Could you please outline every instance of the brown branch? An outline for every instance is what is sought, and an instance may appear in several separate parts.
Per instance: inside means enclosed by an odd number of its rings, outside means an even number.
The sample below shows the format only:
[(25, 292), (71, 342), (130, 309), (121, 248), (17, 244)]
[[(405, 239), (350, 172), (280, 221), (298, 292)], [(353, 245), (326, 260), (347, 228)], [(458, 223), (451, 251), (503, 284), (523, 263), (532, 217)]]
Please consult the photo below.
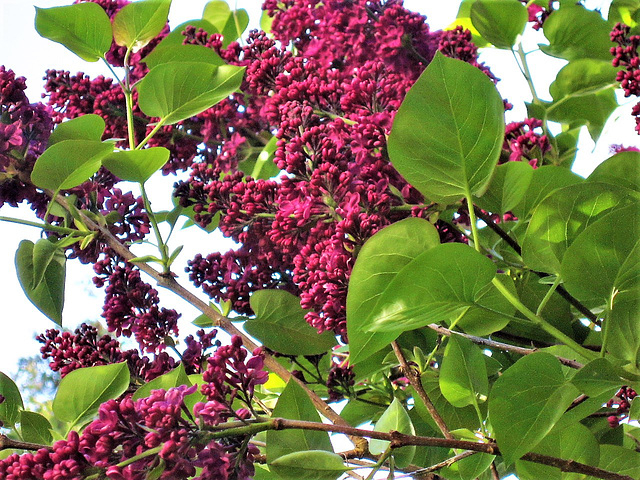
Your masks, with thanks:
[(29, 442), (25, 442), (14, 440), (10, 438), (3, 434), (0, 434), (0, 451), (7, 449), (12, 449), (25, 450), (36, 451), (42, 449), (52, 450), (51, 446), (33, 443)]
[(409, 365), (397, 341), (393, 341), (391, 345), (405, 375), (425, 406), (434, 421), (444, 436), (445, 438), (452, 439), (454, 438), (446, 424), (435, 407), (424, 389), (420, 378)]
[(463, 459), (478, 453), (477, 451), (467, 450), (463, 452), (454, 456), (443, 461), (428, 467), (422, 468), (416, 470), (411, 474), (424, 474), (431, 473), (450, 466), (459, 461)]
[[(428, 327), (440, 334), (445, 336), (458, 335), (467, 338), (476, 344), (500, 350), (507, 351), (523, 355), (528, 355), (536, 352), (539, 350), (515, 346), (495, 341), (481, 337), (474, 336), (451, 330), (436, 324), (429, 324)], [(578, 369), (582, 368), (583, 364), (573, 360), (562, 357), (555, 357), (563, 364), (572, 368)]]
[[(489, 216), (476, 206), (474, 206), (474, 211), (477, 217), (484, 221), (489, 228), (493, 231), (511, 247), (518, 255), (522, 255), (522, 251), (520, 245), (506, 232), (495, 223)], [(593, 314), (589, 309), (573, 296), (561, 285), (556, 288), (556, 292), (581, 313), (592, 322), (598, 324), (598, 320), (597, 315)], [(541, 278), (547, 276), (545, 272), (531, 271)]]
[(492, 477), (493, 480), (500, 480), (500, 478), (495, 462), (496, 461), (492, 462), (490, 466), (490, 470)]

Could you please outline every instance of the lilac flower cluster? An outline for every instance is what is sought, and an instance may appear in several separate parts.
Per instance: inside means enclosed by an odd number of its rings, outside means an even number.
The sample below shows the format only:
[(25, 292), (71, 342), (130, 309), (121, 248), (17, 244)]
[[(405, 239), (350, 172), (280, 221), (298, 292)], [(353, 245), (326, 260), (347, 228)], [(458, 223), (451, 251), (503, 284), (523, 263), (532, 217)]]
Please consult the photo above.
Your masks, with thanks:
[[(611, 33), (611, 41), (619, 45), (611, 48), (611, 54), (615, 57), (612, 63), (614, 67), (623, 67), (624, 69), (618, 72), (616, 79), (620, 83), (624, 91), (625, 97), (633, 96), (640, 97), (640, 57), (638, 54), (638, 48), (640, 45), (640, 35), (630, 35), (631, 30), (629, 26), (621, 23), (617, 23)], [(635, 130), (640, 134), (640, 102), (633, 107), (632, 114), (636, 119), (636, 126)]]
[(552, 148), (547, 135), (534, 131), (542, 128), (543, 124), (541, 120), (534, 118), (528, 118), (520, 122), (513, 122), (506, 125), (505, 132), (505, 139), (503, 147), (503, 158), (508, 156), (508, 161), (525, 161), (535, 168), (542, 166), (544, 155), (552, 150)]
[(527, 0), (519, 0), (527, 6), (528, 16), (529, 14), (528, 21), (529, 22), (533, 23), (533, 29), (539, 30), (543, 27), (544, 23), (551, 13), (555, 10), (553, 5), (554, 1), (550, 0), (547, 6), (541, 6), (535, 3), (532, 3)]
[(605, 405), (609, 408), (614, 408), (615, 412), (607, 418), (609, 424), (611, 428), (615, 428), (619, 426), (620, 422), (628, 418), (629, 416), (629, 412), (633, 399), (637, 397), (637, 392), (632, 387), (626, 386), (622, 386), (613, 398)]

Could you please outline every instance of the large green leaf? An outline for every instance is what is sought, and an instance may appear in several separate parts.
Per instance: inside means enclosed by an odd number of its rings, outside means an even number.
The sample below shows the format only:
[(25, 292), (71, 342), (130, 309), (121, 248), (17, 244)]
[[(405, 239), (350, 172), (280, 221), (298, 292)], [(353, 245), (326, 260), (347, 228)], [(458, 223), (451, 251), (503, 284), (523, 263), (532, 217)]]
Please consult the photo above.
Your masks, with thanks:
[(11, 378), (2, 372), (0, 372), (0, 395), (4, 396), (4, 401), (0, 405), (0, 421), (6, 426), (11, 426), (18, 422), (20, 410), (24, 408), (22, 397), (18, 388)]
[(51, 433), (52, 427), (48, 419), (40, 414), (33, 412), (22, 410), (20, 413), (20, 430), (24, 441), (29, 442), (47, 445), (51, 444), (53, 438)]
[(418, 328), (430, 323), (449, 322), (473, 309), (484, 309), (488, 312), (494, 313), (479, 303), (478, 299), (496, 275), (496, 268), (493, 262), (467, 245), (450, 243), (440, 245), (428, 250), (406, 265), (388, 285), (379, 299), (371, 317), (370, 329), (374, 331), (385, 331), (400, 332)]
[(612, 156), (596, 167), (586, 180), (590, 182), (597, 182), (606, 183), (617, 186), (622, 186), (640, 193), (640, 152), (628, 151), (624, 151)]
[(110, 399), (117, 398), (129, 388), (130, 374), (126, 361), (121, 363), (83, 368), (72, 371), (62, 379), (52, 405), (53, 412), (57, 419), (76, 425), (90, 418), (97, 412), (100, 405)]
[(221, 0), (215, 0), (208, 3), (205, 7), (203, 13), (203, 19), (211, 23), (223, 36), (223, 47), (227, 47), (232, 42), (236, 40), (240, 37), (247, 27), (249, 22), (249, 15), (245, 9), (231, 10), (226, 2)]
[(49, 146), (67, 140), (80, 140), (101, 141), (105, 128), (105, 122), (103, 118), (94, 114), (87, 114), (64, 122), (58, 125), (54, 130), (49, 138)]
[(640, 479), (640, 453), (631, 449), (624, 448), (616, 445), (602, 444), (600, 447), (600, 460), (598, 466), (602, 469), (623, 475), (627, 475), (635, 479)]
[(91, 140), (64, 140), (49, 147), (37, 160), (31, 174), (31, 180), (38, 187), (55, 191), (69, 189), (81, 184), (98, 171), (101, 165), (102, 159), (114, 150), (112, 144)]
[(35, 307), (57, 324), (61, 325), (64, 302), (65, 282), (65, 269), (66, 259), (62, 251), (56, 250), (45, 269), (42, 277), (35, 288), (33, 288), (35, 275), (34, 270), (34, 243), (28, 240), (23, 240), (20, 244), (15, 256), (15, 262), (18, 279), (27, 297)]
[(462, 0), (455, 20), (444, 30), (452, 30), (458, 26), (461, 26), (471, 32), (472, 36), (472, 40), (475, 45), (480, 48), (488, 46), (488, 42), (481, 36), (474, 26), (470, 17), (472, 4), (477, 0)]
[(102, 159), (102, 165), (122, 180), (144, 183), (169, 160), (170, 151), (163, 147), (153, 147), (140, 150), (133, 150), (113, 152)]
[(528, 355), (522, 358), (504, 372), (495, 382), (489, 396), (489, 418), (494, 430), (494, 434), (506, 463), (510, 464), (526, 453), (533, 450), (540, 441), (548, 434), (578, 393), (576, 388), (565, 381), (560, 362), (553, 355), (541, 352)]
[(169, 11), (171, 4), (171, 0), (142, 0), (125, 5), (122, 9), (117, 12), (113, 19), (113, 34), (115, 42), (119, 45), (136, 50), (140, 49), (146, 45), (155, 37), (159, 34), (166, 25)]
[[(395, 431), (409, 435), (415, 435), (415, 429), (406, 410), (400, 401), (396, 397), (385, 411), (375, 425), (374, 431), (379, 432), (390, 432)], [(408, 466), (412, 461), (415, 454), (416, 446), (406, 446), (398, 449), (394, 449), (392, 453), (397, 465), (401, 468)], [(369, 445), (369, 451), (375, 455), (379, 455), (385, 452), (389, 446), (390, 442), (377, 439), (371, 439)]]
[(548, 196), (537, 206), (531, 220), (522, 244), (522, 255), (526, 265), (531, 269), (553, 273), (560, 273), (560, 266), (566, 251), (581, 232), (591, 224), (613, 209), (629, 204), (632, 200), (627, 189), (614, 188), (608, 184), (591, 183), (588, 189), (578, 184), (559, 189)]
[(63, 252), (59, 248), (55, 241), (52, 241), (44, 237), (36, 242), (33, 248), (33, 277), (31, 285), (32, 290), (37, 288), (44, 279), (48, 267), (57, 255), (63, 255)]
[(440, 244), (438, 232), (432, 224), (425, 220), (416, 218), (408, 218), (386, 227), (377, 233), (364, 244), (359, 254), (350, 277), (347, 298), (347, 328), (349, 340), (349, 359), (352, 364), (362, 361), (388, 344), (397, 337), (397, 333), (373, 333), (368, 331), (371, 315), (380, 297), (387, 286), (409, 262), (426, 250)]
[(526, 162), (514, 162), (510, 161), (497, 167), (487, 190), (476, 202), (479, 207), (490, 212), (503, 214), (511, 210), (522, 202), (523, 198), (532, 179), (535, 170)]
[(611, 27), (598, 12), (587, 10), (583, 6), (569, 5), (563, 5), (560, 9), (552, 13), (545, 22), (543, 28), (544, 35), (550, 42), (549, 46), (542, 45), (541, 49), (547, 54), (569, 60), (575, 60), (583, 58), (589, 58), (607, 60), (611, 59), (610, 49), (612, 45), (609, 37)]
[(478, 69), (462, 61), (445, 57), (439, 52), (407, 94), (395, 118), (388, 142), (389, 156), (394, 167), (429, 200), (444, 203), (456, 201), (467, 194), (481, 195), (487, 186), (498, 160), (504, 139), (504, 108), (502, 100), (495, 87), (488, 77)]
[(335, 336), (329, 332), (318, 334), (317, 330), (308, 324), (304, 317), (307, 311), (301, 308), (299, 298), (284, 290), (261, 290), (253, 293), (250, 299), (250, 304), (257, 318), (246, 321), (243, 328), (267, 347), (273, 350), (286, 355), (315, 355), (325, 353), (336, 344)]
[(638, 29), (638, 25), (640, 22), (640, 2), (637, 0), (613, 0), (609, 8), (608, 16), (607, 16), (609, 23), (613, 25), (620, 22), (632, 27), (632, 32), (637, 33)]
[(440, 370), (439, 383), (443, 395), (454, 407), (462, 407), (477, 404), (486, 400), (489, 391), (486, 365), (483, 354), (479, 347), (466, 338), (453, 334), (449, 339), (443, 357)]
[(201, 62), (180, 62), (174, 63), (160, 64), (151, 70), (137, 86), (139, 94), (139, 104), (142, 111), (150, 117), (159, 117), (163, 124), (172, 124), (195, 115), (211, 107), (239, 89), (244, 73), (244, 67), (225, 66), (217, 66)]
[(584, 366), (572, 377), (571, 381), (581, 392), (590, 397), (598, 396), (608, 392), (612, 397), (623, 384), (625, 382), (620, 378), (612, 364), (605, 358), (597, 358)]
[(518, 37), (523, 31), (528, 20), (528, 11), (522, 3), (511, 0), (477, 0), (471, 5), (470, 16), (471, 20), (474, 26), (482, 36), (485, 39), (496, 47), (500, 48), (509, 49), (515, 44)]
[(323, 450), (308, 450), (296, 452), (281, 456), (269, 464), (271, 470), (276, 474), (279, 479), (286, 480), (335, 480), (349, 469), (345, 467), (343, 458), (334, 453)]
[(549, 90), (553, 98), (557, 101), (568, 96), (579, 96), (591, 94), (603, 89), (616, 85), (616, 80), (617, 68), (613, 67), (610, 60), (601, 60), (586, 58), (582, 58), (570, 62), (559, 71), (554, 82), (550, 85)]
[(608, 313), (605, 323), (605, 327), (607, 330), (607, 351), (613, 356), (627, 361), (634, 365), (637, 374), (640, 374), (640, 296), (637, 291), (628, 291), (616, 294), (614, 307)]
[(99, 60), (111, 48), (112, 34), (111, 22), (104, 10), (99, 4), (87, 2), (68, 6), (48, 8), (36, 8), (35, 28), (40, 35), (63, 45), (85, 61), (94, 62)]
[[(268, 462), (271, 466), (276, 459), (295, 452), (308, 452), (314, 450), (321, 450), (329, 452), (334, 452), (327, 432), (293, 429), (278, 431), (267, 431), (266, 454)], [(306, 393), (295, 380), (291, 379), (280, 396), (272, 414), (274, 418), (284, 418), (292, 420), (299, 420), (319, 422), (320, 417), (313, 404)]]
[(201, 62), (219, 66), (225, 64), (222, 58), (211, 49), (200, 45), (171, 45), (167, 46), (157, 46), (144, 60), (150, 70), (159, 65), (167, 63), (184, 62)]
[(138, 388), (132, 397), (133, 400), (144, 398), (150, 396), (153, 390), (161, 389), (166, 390), (183, 385), (191, 386), (192, 384), (185, 371), (183, 364), (181, 362), (178, 366), (169, 372), (158, 377), (152, 380)]

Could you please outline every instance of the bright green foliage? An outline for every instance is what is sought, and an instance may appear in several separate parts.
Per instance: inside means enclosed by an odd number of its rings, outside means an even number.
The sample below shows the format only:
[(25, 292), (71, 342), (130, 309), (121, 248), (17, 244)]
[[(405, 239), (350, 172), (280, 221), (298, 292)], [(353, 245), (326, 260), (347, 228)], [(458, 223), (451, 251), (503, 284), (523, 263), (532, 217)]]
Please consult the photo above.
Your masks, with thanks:
[(203, 62), (218, 66), (226, 64), (212, 49), (199, 45), (169, 45), (155, 48), (144, 60), (150, 70), (161, 64), (176, 62)]
[(113, 34), (115, 42), (119, 45), (127, 47), (128, 49), (137, 50), (148, 44), (166, 25), (170, 6), (171, 6), (171, 0), (142, 0), (124, 6), (115, 16), (113, 20)]
[[(393, 401), (385, 411), (375, 425), (374, 431), (381, 432), (388, 432), (395, 431), (406, 434), (411, 435), (415, 434), (415, 429), (407, 412), (401, 402), (395, 397)], [(411, 463), (415, 454), (416, 446), (406, 446), (397, 449), (393, 449), (392, 454), (398, 467), (405, 467)], [(369, 447), (371, 453), (378, 455), (383, 454), (389, 447), (389, 442), (381, 440), (371, 439)]]
[(607, 183), (612, 185), (625, 187), (640, 193), (640, 152), (621, 152), (611, 157), (596, 167), (586, 180), (593, 182)]
[(4, 402), (0, 404), (0, 419), (5, 425), (12, 426), (19, 420), (19, 412), (23, 407), (23, 402), (22, 397), (18, 388), (11, 378), (2, 372), (0, 372), (0, 394), (5, 398)]
[(105, 127), (105, 122), (103, 118), (94, 114), (87, 114), (59, 124), (54, 130), (49, 138), (49, 147), (65, 140), (77, 140), (100, 141), (104, 133)]
[(249, 22), (249, 16), (245, 9), (234, 10), (232, 11), (226, 1), (213, 0), (207, 4), (203, 12), (203, 19), (211, 23), (223, 37), (223, 46), (225, 47), (240, 37), (247, 27)]
[(184, 369), (183, 363), (169, 372), (152, 380), (138, 388), (132, 397), (133, 400), (149, 397), (152, 391), (159, 389), (168, 390), (171, 388), (183, 385), (191, 386), (192, 384)]
[(454, 407), (461, 407), (477, 404), (485, 401), (488, 395), (488, 385), (486, 365), (480, 348), (464, 337), (454, 335), (449, 338), (444, 354), (440, 371), (439, 384), (443, 395)]
[(295, 452), (282, 456), (270, 463), (271, 470), (276, 473), (278, 478), (282, 480), (334, 480), (347, 470), (344, 465), (343, 458), (334, 453), (323, 450), (308, 450)]
[(102, 164), (115, 175), (123, 180), (144, 183), (169, 160), (170, 151), (163, 147), (153, 147), (148, 149), (129, 151), (120, 151), (112, 153), (102, 159)]
[(22, 437), (25, 441), (47, 445), (51, 443), (53, 439), (51, 432), (52, 428), (51, 424), (47, 418), (40, 414), (33, 412), (22, 410), (20, 413), (20, 418), (19, 420)]
[(519, 35), (521, 35), (528, 19), (528, 15), (527, 10), (524, 5), (519, 2), (511, 0), (477, 0), (471, 5), (470, 18), (474, 26), (482, 36), (485, 39), (496, 47), (509, 49), (513, 47)]

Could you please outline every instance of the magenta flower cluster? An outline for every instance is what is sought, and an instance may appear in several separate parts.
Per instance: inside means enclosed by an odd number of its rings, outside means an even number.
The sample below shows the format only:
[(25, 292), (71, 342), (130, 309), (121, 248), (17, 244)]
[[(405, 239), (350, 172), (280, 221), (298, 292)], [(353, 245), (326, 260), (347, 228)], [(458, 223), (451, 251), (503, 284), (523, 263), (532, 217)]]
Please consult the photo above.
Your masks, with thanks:
[[(623, 67), (623, 70), (618, 71), (616, 79), (620, 83), (626, 97), (633, 96), (640, 97), (640, 57), (638, 54), (638, 48), (640, 45), (640, 35), (630, 35), (631, 30), (629, 26), (621, 23), (617, 23), (611, 33), (611, 41), (619, 45), (611, 48), (611, 53), (614, 57), (613, 64), (614, 67)], [(633, 107), (632, 114), (636, 120), (636, 130), (640, 135), (640, 102)]]

